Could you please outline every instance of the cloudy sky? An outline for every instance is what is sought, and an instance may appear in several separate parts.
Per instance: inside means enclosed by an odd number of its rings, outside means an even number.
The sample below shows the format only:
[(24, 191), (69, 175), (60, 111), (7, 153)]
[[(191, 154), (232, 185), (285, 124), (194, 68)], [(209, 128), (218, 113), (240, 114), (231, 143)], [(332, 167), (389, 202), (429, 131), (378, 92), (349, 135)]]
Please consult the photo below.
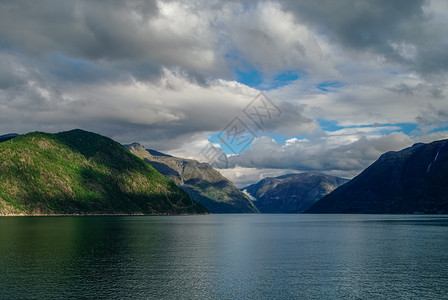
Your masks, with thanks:
[[(294, 172), (313, 171), (352, 178), (386, 151), (397, 150), (421, 141), (427, 142), (448, 137), (448, 2), (444, 0), (420, 0), (218, 1), (106, 1), (6, 0), (0, 3), (0, 133), (39, 131), (53, 132), (81, 128), (108, 136), (122, 143), (139, 142), (145, 146), (179, 156), (207, 160), (201, 151), (211, 143), (229, 156), (228, 168), (220, 170), (240, 187), (265, 177)], [(229, 133), (242, 131), (248, 143), (229, 149)], [(270, 100), (256, 104), (260, 91)]]

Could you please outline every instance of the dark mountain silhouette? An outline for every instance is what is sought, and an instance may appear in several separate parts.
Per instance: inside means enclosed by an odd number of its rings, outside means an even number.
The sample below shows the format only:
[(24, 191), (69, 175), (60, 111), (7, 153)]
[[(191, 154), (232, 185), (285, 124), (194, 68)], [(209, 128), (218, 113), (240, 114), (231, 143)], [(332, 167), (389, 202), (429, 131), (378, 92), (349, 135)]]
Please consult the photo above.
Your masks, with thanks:
[(319, 201), (306, 212), (313, 213), (385, 213), (398, 214), (421, 213), (448, 213), (448, 140), (442, 140), (426, 144), (420, 143), (401, 151), (384, 153), (379, 159), (351, 181), (337, 189)]

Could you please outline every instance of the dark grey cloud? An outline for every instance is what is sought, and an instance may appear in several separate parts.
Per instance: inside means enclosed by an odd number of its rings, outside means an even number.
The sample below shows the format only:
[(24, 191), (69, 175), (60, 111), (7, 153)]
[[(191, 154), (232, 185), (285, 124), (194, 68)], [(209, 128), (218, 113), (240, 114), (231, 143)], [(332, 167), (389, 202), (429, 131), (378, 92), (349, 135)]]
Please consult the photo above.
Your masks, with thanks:
[(432, 19), (431, 13), (426, 13), (425, 9), (429, 7), (431, 1), (423, 0), (399, 0), (395, 1), (381, 0), (377, 1), (361, 0), (350, 0), (334, 1), (330, 0), (308, 1), (293, 1), (283, 0), (282, 6), (294, 14), (298, 22), (305, 22), (327, 36), (334, 42), (344, 47), (348, 50), (363, 51), (369, 51), (383, 56), (386, 60), (402, 64), (423, 73), (446, 72), (448, 68), (448, 58), (446, 54), (448, 47), (446, 41), (448, 37), (448, 29), (445, 24)]
[[(283, 8), (295, 16), (295, 24), (288, 21), (288, 16), (277, 10), (278, 5), (256, 1), (249, 4), (236, 1), (228, 3), (195, 1), (178, 3), (174, 1), (163, 2), (138, 0), (128, 1), (89, 1), (85, 0), (63, 1), (48, 0), (32, 1), (19, 0), (15, 1), (0, 1), (0, 47), (5, 51), (46, 59), (56, 75), (76, 81), (99, 78), (118, 70), (140, 80), (152, 80), (159, 75), (163, 67), (179, 67), (188, 73), (191, 79), (202, 85), (206, 84), (206, 78), (216, 76), (232, 78), (231, 71), (232, 67), (240, 67), (248, 62), (265, 71), (274, 74), (285, 70), (289, 67), (312, 72), (316, 64), (321, 63), (324, 70), (332, 65), (323, 63), (329, 54), (321, 49), (318, 41), (311, 38), (312, 33), (300, 27), (304, 25), (349, 51), (369, 52), (383, 56), (386, 60), (398, 63), (425, 74), (448, 71), (447, 45), (448, 29), (432, 19), (425, 10), (429, 2), (424, 0), (392, 1), (345, 0), (339, 1), (324, 0), (316, 1), (279, 1)], [(229, 53), (238, 53), (240, 57), (231, 63), (228, 57)], [(185, 21), (175, 25), (175, 19)], [(64, 63), (61, 57), (69, 58)], [(277, 26), (282, 20), (286, 23)], [(171, 12), (170, 18), (165, 17)]]
[[(182, 24), (173, 24), (174, 16), (161, 15), (157, 1), (153, 0), (111, 1), (89, 1), (85, 0), (63, 1), (48, 0), (34, 1), (20, 0), (16, 1), (0, 1), (0, 48), (5, 52), (41, 60), (47, 63), (47, 70), (63, 80), (72, 80), (76, 82), (109, 78), (107, 74), (126, 73), (139, 80), (153, 80), (159, 76), (163, 67), (179, 67), (189, 73), (192, 80), (204, 84), (207, 71), (213, 71), (214, 65), (213, 58), (207, 58), (207, 62), (202, 61), (207, 51), (213, 53), (211, 46), (213, 42), (209, 37), (202, 36), (208, 29), (202, 26), (203, 31), (193, 22), (190, 28), (183, 28)], [(189, 24), (188, 15), (179, 15), (177, 19)], [(177, 7), (179, 13), (189, 13)]]
[(5, 44), (31, 54), (40, 54), (48, 52), (60, 52), (65, 53), (73, 57), (89, 59), (113, 59), (144, 56), (146, 38), (139, 42), (139, 27), (145, 20), (158, 14), (158, 9), (155, 1), (86, 1), (82, 0), (72, 1), (59, 1), (51, 0), (35, 1), (20, 0), (16, 1), (0, 1), (0, 37)]
[(305, 20), (314, 26), (331, 34), (330, 36), (353, 48), (358, 48), (362, 49), (369, 48), (385, 51), (384, 47), (387, 41), (404, 40), (413, 39), (421, 33), (421, 24), (425, 19), (422, 7), (426, 1), (422, 0), (404, 0), (392, 1), (382, 0), (376, 1), (360, 0), (345, 0), (339, 1), (322, 0), (318, 1), (282, 1), (285, 7), (291, 10), (296, 14), (300, 21)]
[[(282, 102), (277, 101), (273, 103), (278, 107), (278, 114), (275, 110), (270, 117), (262, 117), (263, 121), (261, 132), (276, 132), (287, 136), (308, 133), (319, 127), (318, 126), (313, 118), (305, 116), (304, 112), (305, 106), (298, 103), (282, 101)], [(251, 117), (258, 123), (260, 123), (259, 116), (255, 115)], [(259, 114), (264, 116), (268, 114), (266, 112), (259, 108)], [(258, 131), (256, 126), (252, 126), (256, 132)], [(252, 124), (249, 119), (248, 121), (248, 125)]]

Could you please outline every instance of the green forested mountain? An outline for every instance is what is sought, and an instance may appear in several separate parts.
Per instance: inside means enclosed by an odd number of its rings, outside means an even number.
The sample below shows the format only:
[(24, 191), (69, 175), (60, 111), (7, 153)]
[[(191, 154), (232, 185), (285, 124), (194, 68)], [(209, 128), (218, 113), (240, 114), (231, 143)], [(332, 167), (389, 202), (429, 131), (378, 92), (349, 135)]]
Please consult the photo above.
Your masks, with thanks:
[(56, 134), (36, 132), (16, 137), (0, 144), (0, 214), (72, 214), (76, 213), (107, 214), (165, 214), (203, 213), (207, 210), (201, 205), (193, 200), (172, 181), (163, 176), (153, 168), (132, 154), (118, 143), (108, 138), (92, 133), (80, 130), (73, 130)]

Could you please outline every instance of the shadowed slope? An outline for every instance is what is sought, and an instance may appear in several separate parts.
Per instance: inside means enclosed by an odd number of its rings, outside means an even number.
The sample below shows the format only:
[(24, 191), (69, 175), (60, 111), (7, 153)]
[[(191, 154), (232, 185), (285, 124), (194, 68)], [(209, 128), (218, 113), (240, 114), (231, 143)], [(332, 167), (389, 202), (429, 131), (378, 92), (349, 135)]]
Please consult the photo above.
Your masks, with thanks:
[(384, 153), (379, 159), (351, 181), (317, 202), (308, 212), (313, 213), (391, 213), (395, 214), (420, 213), (448, 213), (448, 139), (427, 144), (417, 144), (401, 151)]
[(174, 157), (155, 151), (146, 149), (137, 143), (126, 146), (132, 153), (141, 158), (151, 165), (158, 171), (174, 181), (188, 193), (192, 198), (205, 206), (211, 213), (253, 213), (258, 211), (250, 199), (234, 186), (233, 183), (219, 173), (208, 164), (189, 159), (185, 159)]

